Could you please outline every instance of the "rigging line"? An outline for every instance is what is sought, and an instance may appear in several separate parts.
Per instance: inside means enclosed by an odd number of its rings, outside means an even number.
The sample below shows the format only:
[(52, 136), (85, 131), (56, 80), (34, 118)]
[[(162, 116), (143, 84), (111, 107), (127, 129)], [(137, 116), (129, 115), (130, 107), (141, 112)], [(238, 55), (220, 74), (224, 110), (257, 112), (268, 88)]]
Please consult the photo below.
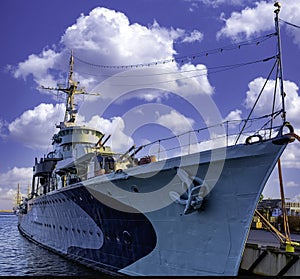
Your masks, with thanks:
[(244, 66), (245, 66), (261, 62), (265, 62), (277, 56), (275, 56), (267, 59), (266, 59), (244, 63), (231, 66), (228, 66), (227, 68), (219, 70), (214, 71), (207, 73), (190, 76), (174, 79), (161, 81), (155, 81), (150, 83), (146, 83), (130, 84), (129, 83), (125, 84), (110, 84), (110, 86), (137, 86), (135, 85), (144, 86), (149, 86), (159, 84), (168, 83), (178, 81), (195, 78), (208, 75), (209, 74), (213, 74), (230, 70)]
[(275, 67), (278, 63), (278, 60), (276, 60), (266, 80), (256, 100), (250, 112), (244, 125), (237, 138), (235, 142), (235, 146), (236, 145), (246, 125), (248, 120), (249, 120), (253, 112), (255, 107), (256, 107), (256, 103), (257, 104), (259, 99), (260, 99), (261, 94), (262, 94), (265, 87), (270, 78), (270, 77), (273, 72)]
[[(221, 52), (225, 50), (231, 50), (238, 49), (242, 46), (251, 45), (256, 44), (257, 45), (276, 35), (276, 33), (272, 33), (266, 35), (255, 38), (254, 39), (245, 41), (238, 43), (225, 46), (215, 49), (207, 50), (197, 53), (189, 55), (181, 56), (175, 58), (171, 58), (167, 59), (154, 61), (150, 62), (136, 64), (120, 65), (107, 65), (91, 63), (84, 60), (74, 55), (74, 58), (78, 60), (79, 62), (95, 67), (111, 69), (118, 69), (131, 68), (144, 67), (156, 65), (164, 64), (177, 61), (181, 60), (181, 62), (184, 62), (184, 60), (188, 60), (197, 58), (202, 56), (206, 56), (210, 54), (213, 54)], [(261, 39), (261, 41), (258, 40)]]
[(280, 114), (281, 111), (278, 111), (273, 113), (258, 117), (257, 117), (250, 119), (249, 118), (240, 120), (231, 120), (229, 121), (227, 120), (220, 123), (197, 129), (192, 130), (184, 132), (180, 134), (168, 137), (161, 139), (156, 140), (147, 144), (136, 147), (137, 149), (141, 147), (146, 148), (144, 147), (150, 146), (156, 143), (164, 141), (169, 140), (183, 136), (193, 132), (196, 133), (196, 132), (198, 133), (201, 131), (209, 130), (211, 128), (229, 124), (233, 122), (237, 122), (237, 121), (241, 122), (241, 123), (246, 121), (247, 122), (261, 119), (269, 117), (276, 114)]
[(293, 27), (298, 28), (300, 29), (300, 26), (297, 25), (286, 21), (281, 19), (278, 20), (284, 23)]
[[(276, 126), (264, 129), (264, 127), (265, 127), (272, 121), (273, 117), (266, 122), (258, 129), (256, 130), (254, 134), (259, 134), (260, 131), (269, 130), (270, 132), (269, 138), (271, 138), (272, 133), (272, 129), (280, 128), (282, 126)], [(273, 115), (275, 115), (274, 118), (278, 117), (281, 114), (282, 110), (278, 111), (278, 112)]]
[[(275, 87), (274, 85), (273, 99), (272, 108), (272, 112), (274, 112), (275, 108), (276, 96), (277, 90), (277, 86), (279, 74), (279, 69), (277, 66), (276, 72)], [(271, 137), (273, 122), (273, 117), (271, 118), (270, 127), (270, 139)]]
[[(159, 73), (147, 74), (134, 75), (132, 74), (128, 75), (114, 76), (114, 78), (119, 78), (138, 77), (157, 76), (186, 73), (195, 72), (205, 72), (205, 74), (206, 74), (208, 70), (220, 69), (225, 68), (223, 69), (227, 70), (227, 68), (231, 69), (231, 67), (238, 67), (253, 64), (262, 62), (266, 62), (277, 57), (278, 56), (272, 56), (270, 57), (258, 60), (234, 64), (216, 66), (212, 67), (208, 67), (204, 69), (196, 69), (192, 70), (176, 71)], [(90, 74), (85, 72), (77, 71), (78, 73), (95, 76), (107, 77), (111, 77), (114, 75), (101, 75), (103, 74), (96, 75)]]

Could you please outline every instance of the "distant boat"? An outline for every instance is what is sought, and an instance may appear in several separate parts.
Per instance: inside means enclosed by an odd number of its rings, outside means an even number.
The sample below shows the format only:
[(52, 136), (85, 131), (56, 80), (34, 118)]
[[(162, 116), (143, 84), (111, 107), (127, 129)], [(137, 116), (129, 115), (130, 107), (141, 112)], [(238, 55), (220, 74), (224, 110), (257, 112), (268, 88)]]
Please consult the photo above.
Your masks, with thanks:
[[(76, 124), (77, 113), (74, 102), (75, 95), (85, 93), (73, 79), (73, 67), (74, 61), (72, 53), (70, 61), (70, 73), (67, 87), (56, 88), (67, 95), (66, 108), (64, 120), (58, 125), (59, 131), (53, 137), (53, 150), (45, 158), (35, 159), (31, 195), (19, 206), (18, 227), (21, 233), (30, 240), (54, 252), (92, 268), (112, 274), (143, 275), (237, 275), (254, 211), (267, 180), (288, 143), (293, 141), (293, 127), (285, 119), (286, 114), (283, 106), (283, 123), (277, 129), (276, 135), (269, 137), (264, 133), (255, 133), (247, 138), (245, 142), (171, 158), (158, 160), (153, 156), (138, 158), (137, 154), (142, 147), (132, 147), (120, 155), (104, 144), (109, 140), (101, 131)], [(154, 210), (146, 210), (149, 203), (148, 197), (155, 191), (162, 193), (155, 199), (149, 201), (154, 204), (167, 201), (166, 205)], [(277, 3), (276, 10), (276, 25), (278, 29), (278, 15), (280, 8)], [(279, 52), (277, 65), (281, 70), (281, 55)], [(209, 169), (220, 169), (219, 174)], [(289, 133), (284, 133), (284, 129), (288, 129)]]

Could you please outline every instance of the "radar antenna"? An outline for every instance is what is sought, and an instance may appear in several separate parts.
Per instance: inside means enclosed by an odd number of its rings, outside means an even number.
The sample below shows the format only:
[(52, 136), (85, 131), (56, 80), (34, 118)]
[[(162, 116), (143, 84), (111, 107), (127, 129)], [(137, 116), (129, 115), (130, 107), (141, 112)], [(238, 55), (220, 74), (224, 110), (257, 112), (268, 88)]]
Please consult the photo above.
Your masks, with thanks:
[(79, 82), (74, 80), (73, 77), (74, 59), (73, 50), (71, 50), (71, 55), (69, 65), (69, 72), (67, 88), (65, 88), (59, 85), (55, 88), (53, 87), (49, 87), (41, 86), (42, 89), (52, 90), (59, 91), (63, 92), (67, 94), (66, 107), (65, 115), (64, 120), (64, 124), (67, 123), (75, 123), (77, 112), (74, 101), (74, 95), (80, 95), (78, 94), (99, 96), (101, 94), (95, 93), (90, 93), (86, 92), (84, 88), (78, 88), (78, 86)]

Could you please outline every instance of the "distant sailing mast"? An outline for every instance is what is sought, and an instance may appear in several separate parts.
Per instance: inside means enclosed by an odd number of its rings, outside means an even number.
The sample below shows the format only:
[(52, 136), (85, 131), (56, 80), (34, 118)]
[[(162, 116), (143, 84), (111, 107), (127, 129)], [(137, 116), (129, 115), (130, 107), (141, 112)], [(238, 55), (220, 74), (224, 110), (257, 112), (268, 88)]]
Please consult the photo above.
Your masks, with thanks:
[(60, 86), (56, 88), (50, 87), (46, 87), (42, 86), (43, 90), (44, 89), (59, 91), (63, 92), (67, 94), (66, 107), (64, 122), (61, 122), (60, 125), (57, 125), (57, 128), (63, 128), (67, 126), (72, 126), (76, 119), (77, 111), (75, 107), (76, 106), (74, 102), (74, 96), (80, 94), (91, 95), (95, 95), (97, 96), (101, 94), (94, 93), (96, 94), (89, 93), (84, 90), (84, 88), (80, 88), (79, 90), (78, 86), (79, 82), (78, 82), (73, 79), (74, 67), (74, 60), (73, 49), (71, 52), (69, 72), (67, 88), (60, 87)]
[(22, 201), (22, 195), (20, 191), (20, 185), (18, 182), (18, 186), (16, 195), (14, 200), (15, 204), (16, 209), (21, 203)]

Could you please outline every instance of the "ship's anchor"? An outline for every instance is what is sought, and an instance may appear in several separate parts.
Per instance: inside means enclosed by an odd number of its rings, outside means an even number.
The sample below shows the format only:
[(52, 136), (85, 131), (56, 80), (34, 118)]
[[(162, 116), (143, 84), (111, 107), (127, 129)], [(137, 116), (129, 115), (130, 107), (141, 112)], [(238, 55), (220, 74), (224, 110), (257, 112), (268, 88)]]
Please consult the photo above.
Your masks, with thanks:
[(192, 177), (184, 170), (180, 168), (177, 169), (177, 174), (182, 181), (182, 186), (185, 192), (181, 195), (174, 191), (170, 191), (169, 195), (172, 200), (180, 204), (185, 205), (184, 214), (186, 215), (191, 213), (201, 208), (203, 201), (205, 197), (209, 192), (209, 188), (207, 184), (200, 178), (196, 176)]

